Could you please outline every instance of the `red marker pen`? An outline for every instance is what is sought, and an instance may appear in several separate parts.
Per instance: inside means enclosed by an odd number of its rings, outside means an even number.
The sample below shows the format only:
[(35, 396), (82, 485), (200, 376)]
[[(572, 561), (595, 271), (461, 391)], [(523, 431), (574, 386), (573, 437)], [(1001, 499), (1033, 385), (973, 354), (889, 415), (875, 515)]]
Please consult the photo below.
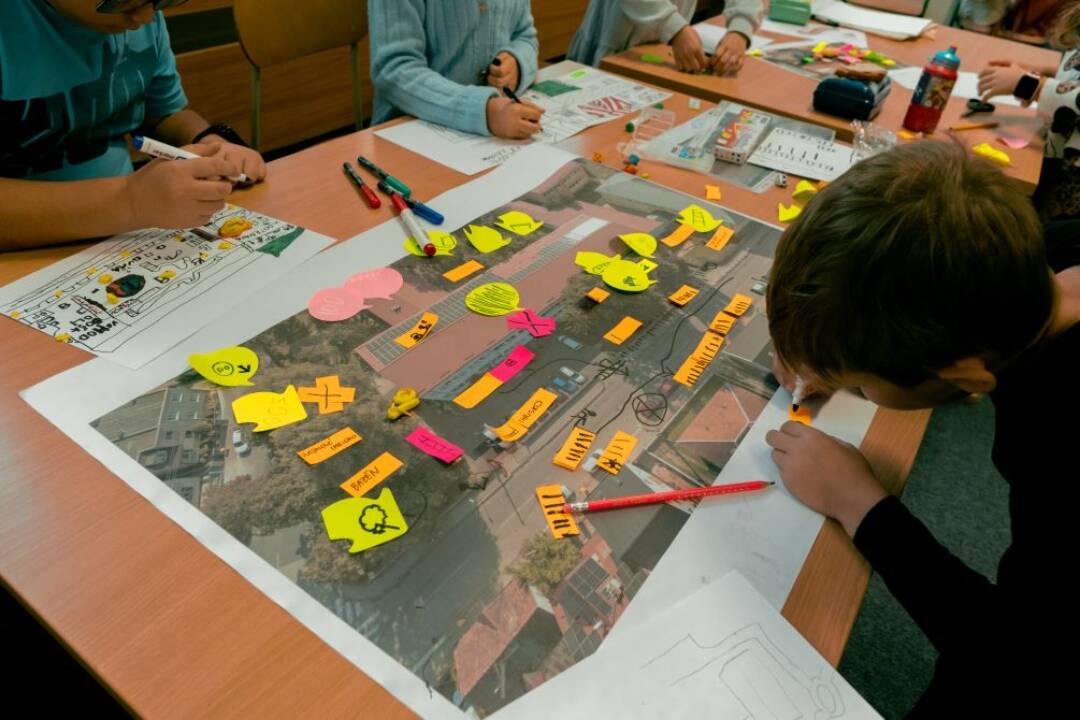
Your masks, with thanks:
[(364, 196), (367, 203), (371, 208), (379, 208), (381, 205), (381, 201), (375, 193), (363, 180), (356, 170), (347, 161), (343, 163), (343, 168), (346, 174)]
[(682, 490), (678, 490), (592, 501), (568, 503), (564, 505), (564, 512), (591, 512), (698, 498), (707, 496), (739, 493), (760, 490), (773, 486), (773, 481), (755, 481)]
[(392, 202), (397, 209), (401, 220), (405, 226), (407, 232), (422, 248), (426, 256), (430, 257), (436, 255), (436, 248), (434, 244), (426, 241), (427, 237), (425, 233), (417, 221), (414, 214), (400, 195), (395, 193), (391, 197)]

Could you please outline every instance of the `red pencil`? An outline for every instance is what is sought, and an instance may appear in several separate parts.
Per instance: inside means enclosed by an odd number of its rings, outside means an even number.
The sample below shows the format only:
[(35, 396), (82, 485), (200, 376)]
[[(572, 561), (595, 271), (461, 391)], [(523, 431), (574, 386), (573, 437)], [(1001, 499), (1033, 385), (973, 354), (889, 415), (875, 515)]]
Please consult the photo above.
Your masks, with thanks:
[(602, 500), (568, 503), (564, 505), (563, 512), (567, 513), (572, 512), (599, 511), (698, 498), (707, 496), (739, 493), (764, 489), (773, 486), (775, 482), (758, 480), (754, 481), (683, 490), (677, 490)]

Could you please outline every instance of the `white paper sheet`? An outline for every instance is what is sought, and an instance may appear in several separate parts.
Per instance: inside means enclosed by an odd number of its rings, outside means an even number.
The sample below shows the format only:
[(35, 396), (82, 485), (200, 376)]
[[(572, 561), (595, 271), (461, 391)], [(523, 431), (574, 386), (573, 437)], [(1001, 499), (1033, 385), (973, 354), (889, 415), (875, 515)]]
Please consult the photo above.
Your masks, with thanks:
[(862, 8), (837, 0), (812, 0), (812, 10), (814, 17), (827, 22), (831, 22), (841, 26), (862, 30), (869, 33), (900, 40), (918, 37), (933, 24), (932, 20), (923, 18)]
[[(968, 99), (979, 97), (978, 86), (978, 74), (974, 72), (960, 71), (952, 92), (953, 97)], [(908, 67), (903, 69), (890, 70), (888, 74), (894, 83), (913, 91), (917, 85), (922, 73), (922, 67)], [(1003, 105), (1020, 106), (1020, 101), (1011, 95), (996, 97), (990, 100), (991, 103)]]
[(761, 143), (747, 161), (751, 164), (812, 179), (832, 182), (859, 160), (853, 148), (782, 127), (776, 127)]
[(760, 29), (767, 31), (808, 39), (816, 42), (837, 43), (849, 43), (861, 48), (869, 47), (867, 38), (865, 33), (855, 29), (834, 27), (811, 22), (806, 25), (796, 25), (765, 18), (762, 22)]
[(828, 718), (850, 720), (881, 718), (877, 713), (737, 570), (720, 578), (694, 589), (670, 605), (630, 631), (609, 637), (594, 655), (556, 677), (518, 702), (516, 717), (543, 717), (546, 708), (559, 707), (559, 717), (589, 719), (608, 717), (666, 719), (707, 718), (742, 720), (746, 718)]
[[(701, 40), (703, 48), (707, 54), (712, 54), (716, 46), (726, 35), (728, 31), (726, 27), (720, 26), (706, 22), (701, 22), (692, 27), (698, 34)], [(748, 50), (757, 49), (770, 45), (773, 41), (769, 38), (755, 35), (751, 39), (751, 44)]]
[[(298, 265), (334, 242), (331, 238), (231, 205), (219, 213), (203, 228), (182, 231), (155, 229), (139, 230), (104, 240), (74, 255), (0, 288), (0, 314), (128, 368), (136, 369), (151, 361), (258, 289), (292, 272)], [(218, 237), (217, 230), (228, 220), (252, 223), (252, 227), (238, 237)], [(261, 249), (277, 238), (296, 236), (277, 257)]]

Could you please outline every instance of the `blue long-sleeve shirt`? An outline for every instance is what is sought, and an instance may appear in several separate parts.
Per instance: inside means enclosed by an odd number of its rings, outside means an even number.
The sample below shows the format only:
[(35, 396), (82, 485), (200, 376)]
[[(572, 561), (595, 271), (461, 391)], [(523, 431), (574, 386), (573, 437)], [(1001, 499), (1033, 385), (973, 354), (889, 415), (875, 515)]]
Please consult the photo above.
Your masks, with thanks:
[(494, 57), (503, 50), (512, 54), (518, 62), (520, 77), (517, 91), (527, 88), (536, 77), (538, 41), (528, 0), (368, 0), (372, 79), (375, 91), (373, 124), (406, 114), (463, 131), (487, 135), (486, 103), (499, 92), (487, 84), (483, 76)]

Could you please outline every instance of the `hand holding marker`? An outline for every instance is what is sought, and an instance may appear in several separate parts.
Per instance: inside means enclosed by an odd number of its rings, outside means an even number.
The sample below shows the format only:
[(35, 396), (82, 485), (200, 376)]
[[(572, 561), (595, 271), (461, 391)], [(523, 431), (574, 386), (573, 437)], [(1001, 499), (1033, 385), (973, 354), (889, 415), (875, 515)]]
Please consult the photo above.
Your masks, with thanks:
[[(155, 158), (171, 160), (191, 160), (203, 157), (195, 153), (172, 146), (166, 143), (139, 135), (134, 135), (131, 140), (135, 150)], [(251, 179), (242, 173), (234, 178), (227, 178), (232, 182), (238, 184), (249, 184)]]

